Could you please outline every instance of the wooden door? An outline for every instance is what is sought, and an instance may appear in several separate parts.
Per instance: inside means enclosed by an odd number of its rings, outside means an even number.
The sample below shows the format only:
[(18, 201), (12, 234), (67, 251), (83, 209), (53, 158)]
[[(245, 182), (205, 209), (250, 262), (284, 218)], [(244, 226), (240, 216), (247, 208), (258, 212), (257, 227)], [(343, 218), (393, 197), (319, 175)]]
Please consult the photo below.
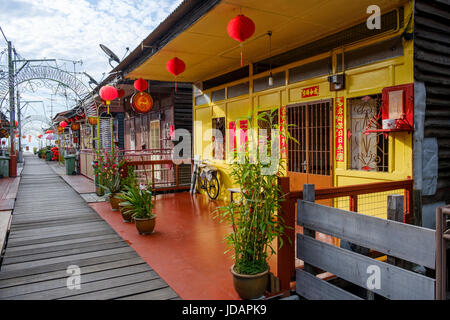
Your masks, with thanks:
[(315, 184), (316, 189), (331, 187), (333, 184), (333, 162), (332, 151), (333, 113), (332, 100), (323, 100), (321, 101), (287, 106), (287, 118), (288, 124), (293, 125), (289, 127), (290, 134), (299, 142), (290, 141), (288, 147), (288, 173), (291, 183), (291, 190), (300, 191), (304, 184)]

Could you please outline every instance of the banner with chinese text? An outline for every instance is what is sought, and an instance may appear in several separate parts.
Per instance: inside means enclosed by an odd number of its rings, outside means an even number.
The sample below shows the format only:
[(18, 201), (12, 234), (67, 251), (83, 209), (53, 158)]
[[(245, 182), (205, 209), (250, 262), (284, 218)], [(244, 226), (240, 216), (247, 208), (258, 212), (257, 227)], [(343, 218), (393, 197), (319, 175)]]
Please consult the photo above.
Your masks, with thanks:
[(336, 150), (336, 162), (345, 162), (344, 141), (344, 136), (345, 119), (344, 115), (345, 101), (344, 97), (336, 97), (335, 118), (335, 132), (336, 146), (335, 144)]

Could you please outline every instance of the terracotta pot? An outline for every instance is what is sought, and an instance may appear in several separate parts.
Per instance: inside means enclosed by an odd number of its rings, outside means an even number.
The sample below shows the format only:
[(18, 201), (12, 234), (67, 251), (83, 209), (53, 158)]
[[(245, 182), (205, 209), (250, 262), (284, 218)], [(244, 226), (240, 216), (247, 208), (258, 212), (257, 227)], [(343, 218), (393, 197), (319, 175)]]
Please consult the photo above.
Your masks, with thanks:
[(123, 205), (121, 204), (123, 203), (119, 204), (119, 208), (124, 222), (132, 222), (132, 214), (133, 216), (132, 206)]
[(153, 233), (154, 227), (155, 229), (156, 217), (152, 218), (134, 218), (137, 230), (138, 230), (139, 234), (143, 235), (147, 235)]
[(266, 290), (268, 286), (268, 277), (269, 269), (261, 273), (253, 275), (249, 275), (239, 274), (234, 270), (234, 264), (230, 270), (233, 276), (233, 281), (234, 287), (236, 291), (242, 299), (254, 299), (259, 298), (263, 295)]
[(113, 211), (119, 211), (120, 208), (119, 207), (120, 202), (124, 201), (123, 200), (116, 197), (119, 193), (114, 193), (109, 196), (109, 201)]

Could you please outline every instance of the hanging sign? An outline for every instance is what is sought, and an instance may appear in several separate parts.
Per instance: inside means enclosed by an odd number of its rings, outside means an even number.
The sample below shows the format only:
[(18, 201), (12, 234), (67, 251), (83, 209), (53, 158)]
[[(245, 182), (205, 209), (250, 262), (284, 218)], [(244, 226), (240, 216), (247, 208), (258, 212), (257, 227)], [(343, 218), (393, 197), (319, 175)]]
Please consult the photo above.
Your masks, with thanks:
[(315, 97), (319, 96), (319, 86), (312, 86), (314, 87), (303, 88), (301, 91), (301, 95), (302, 99), (306, 98)]
[[(285, 129), (285, 126), (287, 122), (286, 120), (287, 118), (287, 111), (286, 107), (281, 107), (280, 110), (280, 130), (282, 133)], [(287, 159), (287, 142), (284, 136), (280, 134), (281, 159)]]
[(138, 92), (133, 95), (131, 99), (131, 105), (134, 111), (141, 114), (145, 114), (149, 112), (152, 109), (153, 105), (153, 99), (149, 93), (145, 92)]
[(336, 146), (335, 144), (336, 150), (336, 162), (345, 162), (344, 143), (344, 126), (345, 124), (344, 119), (344, 115), (345, 101), (344, 97), (336, 97), (335, 118), (335, 136)]

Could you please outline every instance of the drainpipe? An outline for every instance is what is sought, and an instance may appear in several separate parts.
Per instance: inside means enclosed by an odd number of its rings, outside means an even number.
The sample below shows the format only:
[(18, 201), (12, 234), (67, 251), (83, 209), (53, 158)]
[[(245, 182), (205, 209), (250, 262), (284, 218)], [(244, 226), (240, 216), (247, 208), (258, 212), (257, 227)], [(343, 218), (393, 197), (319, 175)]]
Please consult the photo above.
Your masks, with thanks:
[(424, 128), (426, 105), (426, 91), (424, 83), (416, 81), (414, 89), (414, 128), (415, 128), (413, 137), (414, 139), (413, 151), (414, 157), (414, 189), (421, 191), (423, 187), (423, 150), (424, 132)]

